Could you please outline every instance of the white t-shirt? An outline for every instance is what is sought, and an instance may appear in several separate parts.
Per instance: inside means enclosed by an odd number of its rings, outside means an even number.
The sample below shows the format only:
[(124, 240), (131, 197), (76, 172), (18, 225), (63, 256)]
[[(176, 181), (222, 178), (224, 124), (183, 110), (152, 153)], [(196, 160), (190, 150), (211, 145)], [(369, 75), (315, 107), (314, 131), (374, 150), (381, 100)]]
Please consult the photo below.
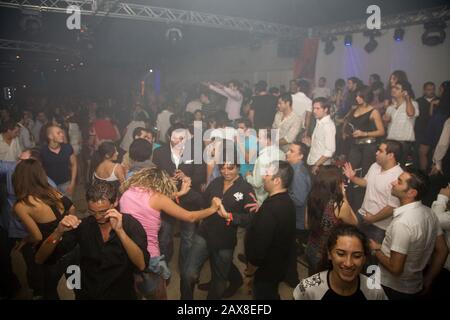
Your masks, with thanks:
[[(301, 281), (294, 290), (293, 295), (294, 300), (319, 300), (326, 299), (326, 295), (331, 290), (328, 281), (328, 275), (329, 271), (323, 271)], [(375, 288), (371, 289), (368, 284), (374, 281), (361, 273), (359, 276), (360, 287), (358, 288), (367, 300), (388, 300), (387, 296), (382, 288), (378, 289)]]
[[(374, 162), (365, 176), (367, 183), (364, 200), (361, 208), (367, 213), (374, 215), (387, 206), (390, 206), (396, 209), (400, 204), (399, 199), (391, 194), (392, 186), (392, 182), (397, 180), (403, 171), (399, 165), (383, 172), (381, 166)], [(392, 220), (392, 216), (383, 220), (374, 223), (375, 226), (384, 230), (388, 227)]]
[(388, 127), (388, 134), (387, 139), (399, 141), (415, 141), (415, 135), (414, 130), (415, 120), (419, 115), (419, 110), (417, 101), (411, 101), (414, 107), (415, 113), (413, 117), (409, 117), (406, 112), (406, 101), (405, 101), (397, 108), (393, 105), (389, 106), (386, 111), (386, 114), (390, 115), (391, 121)]
[(22, 151), (22, 148), (20, 144), (19, 138), (17, 137), (13, 139), (12, 140), (11, 144), (9, 145), (5, 142), (2, 134), (0, 134), (0, 160), (7, 161), (17, 161), (17, 160), (20, 155)]
[(438, 218), (430, 208), (425, 206), (419, 201), (398, 207), (394, 210), (393, 219), (386, 231), (386, 235), (382, 244), (381, 250), (385, 256), (390, 257), (392, 251), (407, 255), (404, 267), (403, 272), (400, 276), (394, 276), (380, 264), (381, 278), (381, 284), (402, 293), (411, 294), (415, 294), (422, 290), (423, 284), (423, 272), (433, 252), (437, 236), (442, 235), (442, 231), (439, 225)]
[(159, 112), (156, 123), (157, 128), (159, 131), (159, 138), (162, 142), (167, 143), (167, 139), (166, 135), (168, 130), (170, 127), (170, 117), (173, 113), (167, 110), (163, 110), (160, 114)]
[(301, 128), (304, 128), (305, 126), (306, 112), (312, 112), (312, 100), (308, 98), (305, 94), (301, 92), (297, 92), (297, 93), (292, 95), (292, 108), (295, 113), (300, 117)]
[(313, 90), (312, 95), (314, 99), (320, 97), (326, 98), (328, 99), (331, 95), (331, 89), (326, 87), (320, 88), (322, 87), (317, 87)]
[[(336, 128), (334, 123), (329, 115), (317, 121), (311, 139), (311, 145), (310, 152), (307, 159), (307, 165), (313, 165), (323, 156), (331, 158), (335, 152), (336, 148), (336, 142), (335, 138), (336, 134)], [(331, 159), (326, 160), (324, 163), (326, 165), (331, 164)]]
[(200, 100), (196, 99), (189, 102), (186, 107), (186, 111), (188, 112), (195, 113), (196, 110), (202, 110), (202, 104)]

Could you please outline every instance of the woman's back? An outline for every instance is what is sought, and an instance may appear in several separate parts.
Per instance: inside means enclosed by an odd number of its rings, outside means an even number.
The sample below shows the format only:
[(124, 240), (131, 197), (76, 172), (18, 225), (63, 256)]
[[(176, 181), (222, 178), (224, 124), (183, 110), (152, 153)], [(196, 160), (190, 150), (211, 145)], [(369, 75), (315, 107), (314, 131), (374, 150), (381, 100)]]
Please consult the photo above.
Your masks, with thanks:
[(111, 161), (103, 161), (103, 162), (99, 164), (94, 173), (94, 177), (100, 180), (102, 180), (110, 182), (118, 181), (119, 179), (116, 175), (115, 173), (116, 169), (119, 165), (120, 164), (109, 162)]
[(147, 249), (151, 257), (155, 257), (160, 256), (160, 251), (159, 246), (158, 235), (161, 224), (160, 212), (150, 207), (150, 200), (154, 193), (152, 193), (142, 188), (132, 187), (124, 192), (120, 200), (120, 204), (121, 212), (126, 213), (131, 215), (140, 222), (146, 232), (148, 245)]

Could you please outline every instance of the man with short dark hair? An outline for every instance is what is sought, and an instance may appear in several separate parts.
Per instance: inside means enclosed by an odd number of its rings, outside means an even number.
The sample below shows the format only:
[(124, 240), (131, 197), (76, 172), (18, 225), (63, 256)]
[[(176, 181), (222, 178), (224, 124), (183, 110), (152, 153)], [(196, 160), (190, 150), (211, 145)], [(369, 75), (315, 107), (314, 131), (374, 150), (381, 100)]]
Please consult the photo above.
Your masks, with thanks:
[(118, 205), (117, 190), (113, 185), (106, 182), (101, 181), (91, 185), (87, 190), (86, 198), (90, 215), (81, 221), (75, 215), (65, 215), (54, 231), (42, 244), (36, 254), (36, 263), (44, 263), (57, 247), (61, 250), (68, 252), (78, 243), (80, 247), (81, 286), (75, 297), (82, 300), (101, 299), (115, 300), (120, 299), (137, 299), (134, 287), (134, 272), (142, 271), (148, 266), (149, 258), (146, 233), (140, 223), (134, 218), (127, 214), (122, 214), (115, 209)]
[(308, 136), (309, 132), (311, 120), (312, 108), (312, 100), (308, 96), (310, 89), (310, 83), (306, 80), (302, 79), (297, 81), (296, 85), (297, 91), (294, 93), (292, 93), (292, 108), (295, 113), (300, 117), (300, 122), (301, 130)]
[[(166, 171), (172, 178), (175, 182), (178, 188), (181, 188), (182, 181), (186, 177), (191, 178), (192, 187), (185, 196), (180, 197), (179, 201), (180, 206), (187, 210), (191, 211), (203, 209), (203, 201), (200, 193), (201, 184), (205, 182), (205, 168), (203, 164), (194, 163), (194, 143), (190, 136), (188, 129), (183, 124), (176, 124), (167, 130), (168, 144), (156, 149), (153, 156), (153, 163), (159, 168)], [(173, 252), (173, 235), (176, 219), (164, 213), (163, 214), (159, 237), (161, 252), (166, 257), (166, 262), (170, 262)], [(195, 229), (196, 223), (181, 221), (179, 265), (181, 270), (184, 266), (184, 262), (191, 247)]]
[(427, 191), (429, 181), (426, 175), (417, 170), (408, 170), (407, 172), (403, 172), (393, 184), (392, 194), (400, 200), (401, 206), (394, 210), (394, 217), (386, 232), (386, 236), (381, 246), (371, 239), (370, 246), (378, 260), (381, 271), (381, 283), (387, 296), (392, 300), (408, 300), (416, 298), (418, 293), (422, 290), (426, 292), (430, 289), (432, 282), (442, 269), (448, 254), (448, 250), (443, 233), (440, 227), (438, 218), (430, 208), (423, 205), (421, 201)]
[(278, 138), (278, 144), (280, 148), (283, 152), (287, 152), (290, 143), (294, 141), (297, 137), (300, 131), (301, 127), (301, 118), (293, 111), (292, 106), (292, 97), (288, 92), (278, 98), (278, 111), (275, 116), (272, 126), (273, 129), (279, 129)]
[(312, 95), (313, 99), (316, 98), (322, 97), (328, 99), (330, 98), (331, 94), (331, 89), (327, 87), (326, 86), (326, 78), (324, 77), (320, 77), (318, 82), (318, 86), (313, 90)]
[(385, 236), (385, 232), (392, 220), (392, 215), (395, 208), (399, 206), (399, 200), (391, 195), (392, 184), (403, 171), (397, 161), (401, 156), (401, 146), (400, 142), (387, 140), (379, 145), (376, 155), (376, 161), (370, 168), (364, 178), (357, 177), (350, 163), (345, 164), (344, 169), (344, 173), (350, 181), (360, 186), (366, 188), (364, 199), (361, 207), (358, 211), (359, 228), (365, 233), (367, 237), (379, 242), (382, 242)]
[(388, 107), (384, 116), (383, 119), (388, 124), (387, 139), (399, 141), (402, 145), (403, 153), (403, 159), (399, 159), (400, 163), (404, 165), (408, 156), (412, 155), (413, 144), (416, 139), (414, 129), (415, 120), (420, 114), (417, 102), (413, 100), (411, 84), (408, 82), (400, 79), (392, 88), (391, 93), (393, 100), (393, 105)]
[(318, 171), (320, 166), (331, 164), (331, 160), (336, 149), (336, 142), (335, 138), (336, 134), (336, 127), (330, 116), (331, 105), (323, 98), (318, 98), (313, 100), (313, 112), (317, 122), (311, 138), (307, 137), (303, 138), (302, 142), (310, 146), (310, 152), (306, 163), (311, 167), (311, 172), (315, 175)]
[(259, 81), (255, 86), (255, 96), (252, 97), (251, 109), (253, 116), (249, 118), (253, 123), (256, 130), (264, 128), (271, 126), (276, 112), (277, 100), (275, 96), (268, 94), (267, 89), (267, 81)]
[(1, 124), (0, 131), (0, 160), (7, 161), (17, 161), (18, 157), (22, 151), (22, 147), (18, 138), (20, 133), (20, 127), (17, 122), (10, 120)]
[(244, 244), (245, 252), (249, 265), (247, 268), (247, 277), (254, 277), (252, 291), (254, 300), (279, 300), (278, 285), (284, 279), (288, 266), (290, 254), (295, 243), (295, 206), (288, 193), (288, 188), (291, 183), (293, 176), (293, 169), (287, 161), (271, 162), (264, 178), (264, 188), (268, 194), (268, 198), (264, 200), (263, 204), (255, 215), (247, 230)]

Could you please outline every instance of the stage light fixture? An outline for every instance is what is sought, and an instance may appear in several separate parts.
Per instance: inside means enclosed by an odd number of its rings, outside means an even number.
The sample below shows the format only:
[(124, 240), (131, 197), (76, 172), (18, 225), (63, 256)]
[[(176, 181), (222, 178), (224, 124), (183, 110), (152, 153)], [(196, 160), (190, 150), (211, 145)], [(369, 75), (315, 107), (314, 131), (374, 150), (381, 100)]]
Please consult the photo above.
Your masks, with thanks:
[(347, 34), (346, 36), (345, 34), (344, 41), (344, 45), (347, 46), (351, 46), (352, 44), (352, 36), (351, 34)]
[(166, 33), (166, 38), (172, 45), (176, 45), (178, 42), (182, 40), (183, 36), (183, 35), (180, 29), (178, 28), (169, 28)]
[(431, 46), (435, 46), (441, 44), (445, 41), (446, 35), (445, 29), (447, 26), (445, 22), (440, 20), (436, 21), (434, 21), (428, 22), (424, 24), (425, 31), (423, 35), (422, 36), (422, 42), (424, 45)]
[(327, 55), (331, 54), (334, 50), (335, 49), (334, 42), (338, 39), (334, 36), (329, 36), (322, 39), (325, 42), (324, 53)]
[(405, 32), (405, 30), (401, 28), (396, 28), (394, 32), (394, 40), (397, 42), (399, 42), (403, 40)]
[(371, 53), (377, 48), (378, 44), (378, 43), (375, 39), (375, 37), (377, 37), (381, 36), (381, 32), (378, 30), (370, 30), (363, 33), (364, 36), (369, 37), (369, 41), (364, 47), (364, 48), (367, 53)]

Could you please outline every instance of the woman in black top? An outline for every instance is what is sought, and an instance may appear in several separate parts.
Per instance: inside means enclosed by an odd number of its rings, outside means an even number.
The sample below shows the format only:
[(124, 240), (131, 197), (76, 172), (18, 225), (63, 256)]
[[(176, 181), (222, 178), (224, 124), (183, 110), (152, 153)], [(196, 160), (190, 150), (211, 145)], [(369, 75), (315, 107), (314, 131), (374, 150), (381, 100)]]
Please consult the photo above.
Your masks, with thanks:
[[(18, 164), (12, 177), (13, 185), (17, 200), (14, 206), (14, 211), (21, 221), (27, 230), (29, 235), (23, 240), (33, 247), (35, 253), (38, 250), (43, 240), (47, 238), (58, 225), (59, 221), (67, 214), (75, 214), (75, 208), (70, 200), (48, 184), (47, 176), (40, 162), (34, 159), (28, 159), (22, 161)], [(43, 295), (45, 299), (58, 299), (57, 289), (57, 284), (65, 269), (59, 264), (61, 255), (56, 251), (44, 266), (42, 271), (44, 280), (43, 287)]]
[(343, 136), (344, 140), (348, 138), (352, 139), (348, 160), (352, 165), (353, 168), (362, 168), (362, 177), (366, 174), (371, 165), (375, 162), (376, 146), (377, 138), (383, 136), (385, 132), (380, 113), (375, 108), (370, 105), (373, 99), (373, 93), (369, 87), (363, 87), (357, 91), (357, 106), (349, 112), (345, 119)]
[[(226, 162), (219, 165), (221, 175), (212, 181), (204, 193), (206, 203), (210, 202), (213, 197), (221, 198), (223, 207), (220, 214), (212, 215), (202, 221), (192, 242), (192, 246), (186, 260), (185, 268), (181, 274), (181, 299), (193, 299), (193, 291), (203, 265), (209, 257), (211, 264), (211, 273), (212, 277), (207, 298), (215, 300), (222, 298), (226, 288), (227, 281), (242, 283), (241, 275), (232, 262), (234, 250), (237, 240), (236, 234), (238, 226), (248, 226), (252, 217), (252, 212), (256, 211), (256, 200), (253, 189), (239, 174), (240, 167), (235, 145), (226, 143), (222, 151)], [(233, 147), (233, 160), (228, 158), (231, 152)], [(226, 153), (227, 145), (230, 151)]]

